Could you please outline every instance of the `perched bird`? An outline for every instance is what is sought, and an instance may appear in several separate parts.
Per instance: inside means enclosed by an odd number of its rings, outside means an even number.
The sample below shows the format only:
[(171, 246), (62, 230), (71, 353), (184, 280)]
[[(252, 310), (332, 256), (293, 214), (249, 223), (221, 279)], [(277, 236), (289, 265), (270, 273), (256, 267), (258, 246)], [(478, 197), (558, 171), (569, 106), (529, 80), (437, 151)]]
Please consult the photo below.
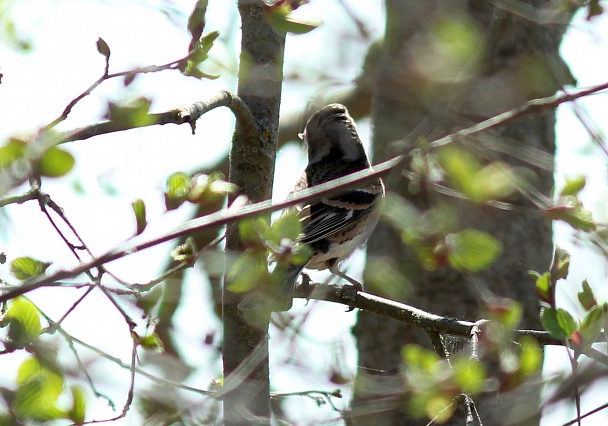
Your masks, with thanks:
[[(380, 177), (354, 189), (348, 189), (338, 195), (325, 198), (307, 205), (297, 207), (302, 227), (302, 234), (298, 241), (307, 244), (312, 250), (312, 255), (306, 264), (288, 266), (280, 286), (280, 297), (285, 301), (274, 307), (274, 311), (287, 310), (291, 307), (297, 277), (304, 268), (321, 270), (328, 269), (333, 273), (352, 281), (338, 270), (338, 264), (366, 241), (378, 221), (379, 214), (378, 207), (384, 196), (384, 186)], [(308, 165), (291, 194), (364, 169), (372, 169), (357, 132), (356, 125), (345, 106), (338, 104), (329, 104), (318, 111), (308, 120), (304, 132), (299, 136), (306, 142), (308, 149)]]

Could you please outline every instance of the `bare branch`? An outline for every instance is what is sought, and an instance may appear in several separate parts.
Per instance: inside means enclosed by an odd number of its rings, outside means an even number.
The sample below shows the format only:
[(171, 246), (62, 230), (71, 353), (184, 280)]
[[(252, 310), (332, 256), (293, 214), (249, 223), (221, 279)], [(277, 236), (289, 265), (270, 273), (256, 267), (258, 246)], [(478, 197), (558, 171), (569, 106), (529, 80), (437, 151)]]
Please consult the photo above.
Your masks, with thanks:
[[(341, 286), (316, 283), (309, 283), (305, 286), (298, 286), (295, 291), (295, 296), (344, 304), (352, 308), (357, 308), (393, 319), (424, 329), (455, 336), (470, 337), (476, 328), (482, 325), (485, 321), (472, 322), (449, 317), (441, 316), (424, 311), (415, 307), (360, 291), (350, 285)], [(564, 341), (552, 338), (548, 332), (532, 330), (513, 330), (515, 338), (528, 336), (533, 338), (542, 345), (564, 345)]]
[(205, 113), (222, 106), (228, 107), (234, 114), (238, 124), (251, 132), (257, 131), (257, 127), (249, 110), (239, 97), (227, 91), (221, 91), (219, 94), (206, 101), (197, 102), (187, 107), (179, 108), (161, 113), (156, 113), (148, 114), (145, 119), (140, 120), (140, 123), (129, 123), (118, 121), (107, 121), (86, 126), (69, 131), (61, 133), (57, 136), (59, 144), (74, 141), (88, 139), (95, 136), (142, 127), (157, 125), (190, 123), (194, 135), (195, 122)]

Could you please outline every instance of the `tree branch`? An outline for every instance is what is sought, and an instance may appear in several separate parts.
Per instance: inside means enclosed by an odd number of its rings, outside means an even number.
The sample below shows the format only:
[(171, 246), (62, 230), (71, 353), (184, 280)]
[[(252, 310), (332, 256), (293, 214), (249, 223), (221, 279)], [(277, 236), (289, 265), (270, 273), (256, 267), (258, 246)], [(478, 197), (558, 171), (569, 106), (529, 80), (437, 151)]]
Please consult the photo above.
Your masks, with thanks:
[[(295, 288), (295, 297), (327, 301), (342, 304), (353, 308), (357, 308), (412, 325), (425, 330), (431, 330), (439, 333), (470, 338), (473, 331), (482, 322), (476, 322), (461, 320), (455, 318), (436, 315), (409, 305), (357, 290), (354, 286), (350, 285), (339, 286), (320, 283), (309, 283), (305, 285), (301, 285)], [(548, 332), (535, 330), (512, 330), (516, 338), (526, 336), (534, 338), (540, 345), (564, 345), (564, 341), (552, 338)]]
[(190, 123), (193, 135), (195, 130), (195, 122), (204, 114), (216, 108), (224, 106), (229, 108), (236, 117), (238, 125), (249, 131), (257, 131), (253, 117), (248, 108), (238, 96), (227, 91), (221, 91), (219, 94), (205, 101), (197, 102), (189, 106), (175, 109), (161, 113), (157, 113), (147, 114), (145, 118), (138, 123), (131, 123), (119, 121), (106, 121), (86, 126), (58, 134), (58, 144), (74, 141), (88, 139), (95, 136), (142, 127), (146, 127), (155, 125), (178, 124)]

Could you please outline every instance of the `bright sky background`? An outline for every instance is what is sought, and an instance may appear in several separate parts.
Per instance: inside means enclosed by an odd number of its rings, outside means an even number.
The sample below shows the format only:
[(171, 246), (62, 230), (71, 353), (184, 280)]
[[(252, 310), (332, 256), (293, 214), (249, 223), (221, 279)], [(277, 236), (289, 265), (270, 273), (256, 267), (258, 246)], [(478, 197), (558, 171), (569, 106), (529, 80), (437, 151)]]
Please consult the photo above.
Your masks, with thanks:
[[(28, 135), (60, 114), (66, 104), (102, 74), (104, 61), (94, 46), (98, 36), (105, 39), (112, 51), (110, 72), (172, 61), (185, 55), (189, 37), (184, 25), (194, 2), (144, 1), (20, 0), (12, 9), (17, 31), (32, 38), (35, 47), (30, 54), (20, 54), (0, 44), (0, 70), (4, 75), (0, 89), (0, 141), (12, 135)], [(139, 197), (147, 203), (149, 225), (142, 239), (154, 238), (190, 218), (191, 208), (164, 214), (162, 191), (166, 177), (177, 170), (190, 171), (219, 159), (227, 152), (234, 122), (227, 108), (208, 113), (197, 124), (197, 136), (191, 136), (189, 127), (168, 125), (113, 134), (64, 145), (77, 159), (76, 169), (62, 179), (45, 181), (43, 188), (60, 205), (93, 252), (99, 254), (132, 236), (135, 228), (129, 203)], [(300, 10), (301, 14), (324, 20), (327, 24), (307, 35), (287, 39), (285, 74), (311, 72), (298, 83), (285, 84), (283, 91), (282, 112), (301, 110), (309, 97), (340, 82), (347, 82), (356, 76), (366, 46), (350, 20), (346, 19), (337, 1), (315, 0)], [(336, 387), (316, 377), (326, 377), (325, 366), (332, 361), (330, 347), (344, 347), (345, 373), (353, 375), (356, 358), (349, 330), (356, 316), (330, 304), (312, 303), (301, 311), (314, 310), (303, 331), (307, 338), (291, 348), (277, 339), (273, 339), (273, 379), (276, 391), (298, 391), (312, 388), (330, 390)], [(154, 99), (152, 110), (157, 113), (206, 99), (221, 90), (235, 90), (238, 44), (235, 2), (211, 0), (206, 31), (220, 30), (222, 43), (217, 42), (210, 55), (216, 60), (205, 69), (223, 76), (216, 81), (188, 79), (173, 71), (142, 76), (126, 91), (126, 96), (147, 96)], [(594, 210), (597, 219), (606, 222), (606, 158), (593, 144), (567, 105), (559, 108), (557, 178), (561, 182), (564, 175), (584, 174), (591, 179), (582, 196), (586, 205)], [(0, 215), (0, 248), (10, 259), (23, 255), (56, 262), (50, 271), (76, 264), (73, 258), (45, 220), (34, 202), (5, 208)], [(179, 334), (190, 363), (210, 366), (189, 379), (188, 384), (203, 388), (222, 371), (217, 354), (201, 343), (206, 334), (220, 330), (217, 321), (208, 314), (210, 307), (206, 284), (198, 274), (192, 274), (179, 315)], [(604, 16), (587, 23), (580, 15), (565, 37), (562, 51), (581, 87), (606, 82), (608, 65), (608, 20)], [(90, 297), (63, 323), (67, 330), (127, 362), (131, 344), (125, 324), (102, 297)], [(563, 302), (568, 304), (583, 278), (587, 278), (605, 301), (608, 297), (604, 284), (606, 273), (604, 259), (571, 243), (571, 232), (566, 225), (556, 227), (559, 243), (572, 251), (573, 262)], [(144, 283), (158, 275), (173, 243), (112, 263), (109, 269), (128, 281)], [(62, 130), (101, 121), (106, 99), (117, 100), (125, 95), (121, 80), (107, 82), (76, 106)], [(275, 198), (283, 200), (305, 163), (303, 151), (294, 144), (279, 152)], [(58, 299), (56, 289), (38, 291), (29, 296), (54, 319), (62, 315), (80, 293), (66, 290)], [(106, 376), (119, 385), (99, 384), (121, 407), (126, 396), (128, 373), (103, 362), (92, 367), (98, 378)], [(360, 0), (348, 2), (376, 38), (382, 34), (381, 0)], [(305, 411), (311, 420), (337, 418), (336, 414), (305, 399), (293, 398), (285, 409)], [(607, 95), (598, 95), (579, 101), (597, 124), (608, 122)], [(332, 62), (345, 64), (327, 70), (327, 59), (336, 51), (323, 47), (328, 33), (340, 27), (341, 58)], [(3, 357), (0, 384), (12, 383), (20, 357)], [(547, 371), (553, 371), (564, 365), (563, 349), (551, 349)], [(574, 411), (564, 408), (547, 417), (542, 424), (549, 425), (571, 418)], [(301, 367), (280, 367), (293, 350), (307, 355)], [(172, 5), (183, 12), (174, 25), (156, 9)], [(88, 400), (98, 419), (111, 416), (103, 401)], [(358, 123), (363, 137), (369, 139), (369, 123)], [(600, 404), (596, 399), (583, 403), (583, 412)], [(9, 278), (8, 263), (0, 267), (1, 277)], [(582, 423), (591, 424), (607, 417), (603, 413)], [(330, 76), (325, 84), (317, 85), (318, 74)], [(350, 260), (353, 276), (360, 261)], [(84, 188), (84, 195), (73, 189), (78, 186)], [(339, 406), (349, 403), (346, 397)]]

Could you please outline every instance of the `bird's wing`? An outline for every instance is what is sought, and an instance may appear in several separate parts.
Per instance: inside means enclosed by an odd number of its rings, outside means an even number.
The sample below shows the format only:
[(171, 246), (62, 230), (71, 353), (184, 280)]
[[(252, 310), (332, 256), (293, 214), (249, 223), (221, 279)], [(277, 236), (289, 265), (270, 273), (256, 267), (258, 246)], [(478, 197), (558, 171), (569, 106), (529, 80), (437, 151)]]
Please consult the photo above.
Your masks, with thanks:
[(338, 196), (322, 200), (311, 205), (305, 206), (301, 212), (301, 218), (304, 225), (303, 232), (302, 242), (310, 244), (336, 233), (355, 222), (364, 218), (372, 212), (374, 205), (380, 194), (373, 193), (362, 190), (352, 190)]

